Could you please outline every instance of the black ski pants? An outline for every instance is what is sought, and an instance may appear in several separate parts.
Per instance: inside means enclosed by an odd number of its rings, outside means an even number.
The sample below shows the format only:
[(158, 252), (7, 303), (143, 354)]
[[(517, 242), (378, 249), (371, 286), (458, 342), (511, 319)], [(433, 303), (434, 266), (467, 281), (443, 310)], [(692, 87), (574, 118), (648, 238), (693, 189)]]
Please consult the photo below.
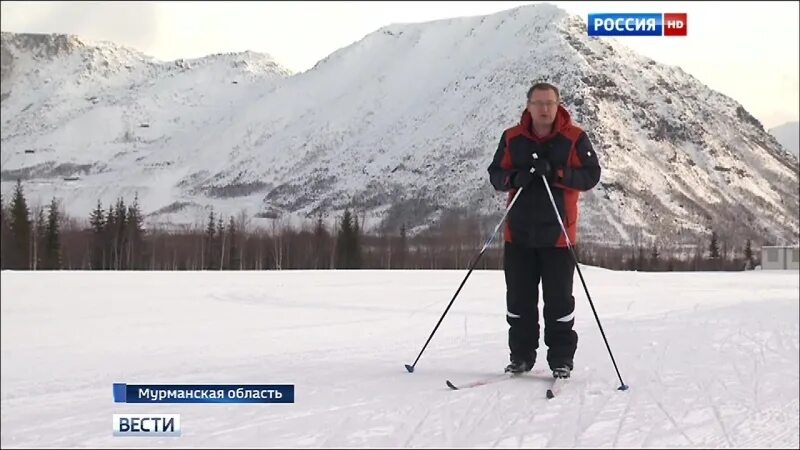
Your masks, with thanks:
[(540, 280), (543, 294), (544, 341), (548, 348), (547, 360), (551, 369), (566, 363), (572, 370), (578, 339), (577, 333), (573, 330), (575, 301), (572, 293), (575, 264), (568, 248), (532, 248), (506, 242), (504, 250), (504, 268), (507, 291), (507, 322), (510, 326), (508, 340), (512, 360), (519, 359), (534, 361), (539, 344), (540, 327), (538, 305)]

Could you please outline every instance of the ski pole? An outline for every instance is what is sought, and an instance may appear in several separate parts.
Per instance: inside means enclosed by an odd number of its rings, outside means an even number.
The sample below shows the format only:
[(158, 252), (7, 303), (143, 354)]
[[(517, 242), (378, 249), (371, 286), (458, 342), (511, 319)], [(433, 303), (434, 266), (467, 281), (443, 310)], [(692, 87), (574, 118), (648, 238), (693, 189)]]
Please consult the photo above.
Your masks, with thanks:
[(413, 372), (417, 363), (428, 344), (435, 333), (469, 277), (478, 261), (490, 244), (498, 230), (505, 220), (511, 208), (521, 193), (523, 189), (519, 188), (509, 204), (506, 208), (505, 212), (501, 220), (494, 229), (492, 233), (484, 244), (479, 253), (473, 259), (469, 266), (469, 270), (454, 295), (447, 307), (434, 328), (416, 359), (412, 365), (405, 364), (405, 367), (409, 373)]
[[(558, 211), (548, 182), (543, 173), (541, 176), (558, 220), (565, 237), (568, 247), (573, 259), (582, 284), (600, 330), (602, 336), (621, 384), (618, 390), (627, 390), (628, 386), (624, 384), (603, 329), (581, 272), (578, 262), (568, 235), (559, 212)], [(538, 155), (534, 155), (535, 160)]]

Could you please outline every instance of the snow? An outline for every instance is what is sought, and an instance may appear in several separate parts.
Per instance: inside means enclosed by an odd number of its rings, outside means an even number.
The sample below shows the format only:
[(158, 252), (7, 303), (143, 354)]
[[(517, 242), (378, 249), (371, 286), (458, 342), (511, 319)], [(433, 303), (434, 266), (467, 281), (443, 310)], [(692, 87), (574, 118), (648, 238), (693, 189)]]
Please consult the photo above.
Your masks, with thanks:
[[(411, 375), (403, 367), (413, 362), (466, 271), (68, 272), (1, 272), (2, 447), (306, 447), (590, 447), (710, 447), (797, 448), (800, 442), (797, 271), (769, 271), (701, 273), (652, 273), (618, 272), (583, 266), (583, 274), (625, 383), (631, 390), (617, 392), (618, 380), (577, 274), (575, 280), (578, 346), (572, 380), (555, 400), (545, 400), (546, 381), (530, 376), (461, 391), (449, 391), (444, 380), (464, 383), (500, 372), (507, 361), (504, 284), (502, 271), (474, 271)], [(112, 403), (111, 388), (114, 382), (134, 384), (295, 384), (295, 404), (191, 404), (141, 405)], [(111, 435), (111, 413), (181, 413), (183, 437), (122, 439)], [(535, 370), (546, 369), (543, 343)]]

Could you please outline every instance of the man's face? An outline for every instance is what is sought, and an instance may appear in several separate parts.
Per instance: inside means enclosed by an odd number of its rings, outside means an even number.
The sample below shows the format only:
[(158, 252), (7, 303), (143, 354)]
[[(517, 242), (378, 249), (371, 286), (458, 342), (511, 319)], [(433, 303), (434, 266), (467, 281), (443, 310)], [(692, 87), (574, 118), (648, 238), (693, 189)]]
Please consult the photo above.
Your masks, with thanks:
[(532, 93), (529, 99), (527, 109), (531, 115), (534, 126), (547, 127), (552, 126), (555, 120), (558, 104), (558, 100), (554, 91), (547, 89), (535, 89)]

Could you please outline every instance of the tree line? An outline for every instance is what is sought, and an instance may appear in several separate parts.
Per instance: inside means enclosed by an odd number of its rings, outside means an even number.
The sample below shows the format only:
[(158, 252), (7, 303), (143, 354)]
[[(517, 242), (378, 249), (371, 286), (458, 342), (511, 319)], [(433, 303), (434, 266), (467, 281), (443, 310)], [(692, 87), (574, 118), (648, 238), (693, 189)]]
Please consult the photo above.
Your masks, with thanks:
[[(8, 206), (0, 195), (0, 268), (21, 270), (265, 270), (312, 269), (467, 269), (491, 230), (478, 217), (462, 210), (443, 215), (442, 219), (424, 231), (410, 235), (404, 224), (395, 230), (364, 232), (363, 219), (348, 208), (329, 228), (321, 214), (308, 224), (297, 226), (274, 219), (269, 228), (253, 228), (246, 213), (225, 218), (211, 209), (204, 225), (181, 231), (152, 229), (146, 231), (137, 196), (131, 201), (121, 198), (105, 207), (99, 202), (84, 221), (67, 217), (55, 197), (46, 209), (41, 207), (31, 211), (27, 204), (21, 183), (18, 182)], [(739, 246), (731, 245), (713, 232), (709, 240), (686, 248), (653, 242), (645, 243), (638, 239), (633, 246), (605, 246), (594, 243), (580, 243), (575, 249), (580, 263), (617, 270), (656, 271), (744, 270), (753, 269), (761, 261), (750, 240)], [(502, 269), (502, 236), (498, 235), (476, 265), (476, 269)]]

